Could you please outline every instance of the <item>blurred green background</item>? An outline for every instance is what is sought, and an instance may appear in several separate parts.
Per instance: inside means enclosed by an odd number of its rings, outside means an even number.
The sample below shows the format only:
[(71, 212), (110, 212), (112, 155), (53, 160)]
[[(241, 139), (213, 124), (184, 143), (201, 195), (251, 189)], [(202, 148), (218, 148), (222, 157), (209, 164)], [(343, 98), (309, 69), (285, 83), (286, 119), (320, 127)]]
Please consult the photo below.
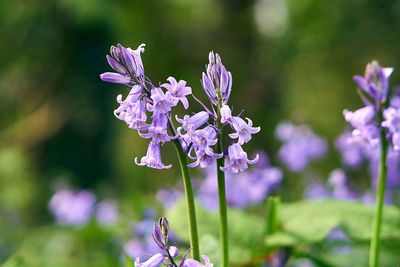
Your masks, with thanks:
[[(224, 64), (233, 74), (233, 87), (230, 102), (263, 129), (247, 147), (249, 152), (259, 149), (266, 150), (275, 165), (279, 163), (276, 156), (280, 144), (274, 139), (275, 126), (283, 120), (309, 124), (316, 133), (327, 138), (331, 144), (329, 155), (313, 167), (323, 178), (341, 162), (331, 143), (346, 127), (341, 113), (344, 108), (353, 110), (361, 105), (351, 76), (363, 73), (367, 62), (376, 59), (384, 66), (392, 66), (396, 69), (391, 78), (392, 86), (399, 83), (400, 41), (400, 1), (388, 0), (321, 1), (317, 0), (187, 0), (160, 0), (130, 1), (82, 0), (30, 1), (17, 0), (13, 1), (0, 1), (0, 263), (15, 253), (31, 231), (54, 222), (47, 210), (47, 203), (58, 181), (67, 181), (72, 187), (91, 189), (101, 198), (117, 198), (134, 219), (136, 211), (152, 204), (156, 190), (164, 186), (175, 184), (180, 178), (180, 170), (176, 168), (161, 171), (135, 166), (133, 157), (145, 155), (148, 143), (114, 117), (113, 110), (117, 107), (116, 96), (126, 90), (121, 86), (100, 82), (99, 74), (110, 70), (105, 57), (111, 45), (118, 43), (135, 48), (142, 43), (146, 43), (146, 50), (142, 56), (146, 74), (155, 82), (165, 82), (169, 76), (186, 80), (198, 98), (206, 100), (199, 81), (210, 50), (220, 53)], [(300, 199), (302, 189), (296, 175), (285, 173), (282, 194), (284, 200)], [(172, 145), (166, 145), (163, 151), (164, 163), (177, 162)], [(197, 112), (201, 107), (193, 102), (191, 109)]]

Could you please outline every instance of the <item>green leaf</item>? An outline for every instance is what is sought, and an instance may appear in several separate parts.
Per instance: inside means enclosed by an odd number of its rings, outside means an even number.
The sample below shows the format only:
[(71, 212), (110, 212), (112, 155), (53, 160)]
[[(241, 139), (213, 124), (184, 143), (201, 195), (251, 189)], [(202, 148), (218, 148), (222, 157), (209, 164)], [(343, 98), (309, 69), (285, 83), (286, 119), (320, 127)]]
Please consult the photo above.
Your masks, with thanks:
[[(230, 246), (230, 258), (231, 262), (245, 262), (251, 259), (253, 255), (253, 251), (261, 245), (263, 245), (264, 231), (264, 223), (262, 219), (256, 216), (248, 214), (241, 210), (233, 209), (228, 209), (229, 244)], [(196, 202), (196, 210), (197, 222), (200, 240), (200, 253), (209, 256), (212, 262), (219, 259), (219, 217), (217, 212), (208, 212)], [(189, 243), (189, 232), (186, 208), (186, 203), (182, 199), (173, 207), (167, 211), (167, 217), (169, 221), (171, 229), (178, 237)], [(216, 250), (218, 253), (218, 258), (214, 259), (211, 255), (217, 257)], [(208, 243), (212, 244), (211, 250)]]
[[(332, 228), (336, 226), (343, 230), (352, 240), (359, 241), (368, 241), (371, 236), (372, 223), (374, 214), (374, 207), (357, 202), (335, 200), (327, 199), (329, 200), (309, 201), (303, 201), (281, 205), (281, 231), (268, 236), (265, 241), (268, 246), (290, 246), (307, 243), (314, 243), (322, 241)], [(385, 206), (384, 211), (384, 219), (382, 223), (381, 240), (400, 243), (400, 213), (399, 209), (393, 206)]]
[(131, 258), (128, 254), (124, 253), (125, 257), (125, 263), (124, 267), (135, 267), (134, 260), (133, 262), (132, 256)]

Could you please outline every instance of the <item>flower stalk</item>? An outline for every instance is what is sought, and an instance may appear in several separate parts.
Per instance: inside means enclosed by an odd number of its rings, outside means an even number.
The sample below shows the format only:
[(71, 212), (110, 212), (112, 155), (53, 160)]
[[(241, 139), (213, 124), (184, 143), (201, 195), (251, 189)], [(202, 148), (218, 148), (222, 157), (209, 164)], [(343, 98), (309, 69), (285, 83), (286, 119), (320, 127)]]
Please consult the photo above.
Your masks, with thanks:
[[(379, 260), (380, 236), (381, 227), (383, 211), (384, 198), (386, 189), (387, 167), (386, 162), (387, 158), (388, 142), (386, 138), (386, 133), (383, 127), (380, 132), (380, 138), (381, 144), (380, 151), (381, 149), (380, 161), (378, 182), (376, 198), (375, 215), (374, 217), (372, 233), (370, 249), (370, 259), (369, 263), (370, 267), (377, 267)], [(382, 121), (382, 113), (380, 113), (379, 116)]]
[[(219, 207), (220, 229), (221, 263), (223, 267), (229, 267), (229, 252), (228, 231), (228, 227), (227, 204), (226, 198), (225, 179), (225, 173), (221, 169), (224, 164), (224, 157), (220, 157), (222, 158), (217, 159), (217, 168), (218, 190)], [(222, 142), (222, 132), (219, 134), (217, 146), (217, 153), (223, 153)]]

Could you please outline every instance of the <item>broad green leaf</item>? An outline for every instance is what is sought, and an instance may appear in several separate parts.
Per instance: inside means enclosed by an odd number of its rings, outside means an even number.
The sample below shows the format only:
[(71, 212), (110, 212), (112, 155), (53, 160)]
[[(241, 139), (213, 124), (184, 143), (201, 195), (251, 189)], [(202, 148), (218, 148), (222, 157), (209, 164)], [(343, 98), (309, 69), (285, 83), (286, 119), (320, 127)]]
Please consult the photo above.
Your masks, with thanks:
[[(366, 241), (370, 239), (374, 212), (374, 207), (357, 202), (335, 200), (327, 199), (329, 200), (309, 201), (303, 201), (287, 204), (282, 204), (281, 213), (281, 231), (266, 237), (266, 244), (269, 246), (295, 245), (303, 243), (312, 243), (322, 241), (332, 228), (336, 226), (343, 230), (352, 240), (361, 241)], [(399, 209), (393, 206), (385, 206), (382, 226), (381, 239), (387, 241), (400, 243), (400, 213)]]

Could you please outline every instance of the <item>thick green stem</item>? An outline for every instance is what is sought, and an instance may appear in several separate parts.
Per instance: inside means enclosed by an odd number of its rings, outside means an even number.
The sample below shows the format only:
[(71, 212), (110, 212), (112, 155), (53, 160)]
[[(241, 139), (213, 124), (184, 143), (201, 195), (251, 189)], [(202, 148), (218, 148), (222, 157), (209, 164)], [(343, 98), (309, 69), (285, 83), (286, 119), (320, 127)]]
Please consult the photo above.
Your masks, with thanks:
[[(387, 170), (386, 161), (387, 155), (388, 143), (386, 139), (386, 135), (384, 129), (381, 129), (381, 134), (380, 138), (381, 144), (381, 150), (378, 183), (376, 199), (375, 216), (374, 218), (371, 241), (370, 250), (370, 267), (378, 267), (379, 257), (380, 235), (383, 210), (383, 206), (386, 187), (386, 178)], [(382, 114), (379, 116), (382, 117)]]
[[(217, 160), (217, 165), (218, 187), (219, 207), (220, 229), (220, 235), (221, 257), (221, 267), (229, 267), (229, 253), (228, 232), (228, 228), (227, 205), (226, 199), (225, 180), (225, 173), (219, 168), (224, 166), (224, 156)], [(223, 153), (221, 133), (220, 133), (218, 138), (217, 149), (217, 153)]]
[(179, 159), (181, 169), (183, 178), (185, 192), (187, 209), (189, 225), (190, 238), (191, 254), (193, 259), (200, 261), (200, 255), (199, 246), (197, 225), (195, 209), (194, 196), (188, 167), (187, 166), (187, 158), (178, 139), (174, 139), (175, 146)]

